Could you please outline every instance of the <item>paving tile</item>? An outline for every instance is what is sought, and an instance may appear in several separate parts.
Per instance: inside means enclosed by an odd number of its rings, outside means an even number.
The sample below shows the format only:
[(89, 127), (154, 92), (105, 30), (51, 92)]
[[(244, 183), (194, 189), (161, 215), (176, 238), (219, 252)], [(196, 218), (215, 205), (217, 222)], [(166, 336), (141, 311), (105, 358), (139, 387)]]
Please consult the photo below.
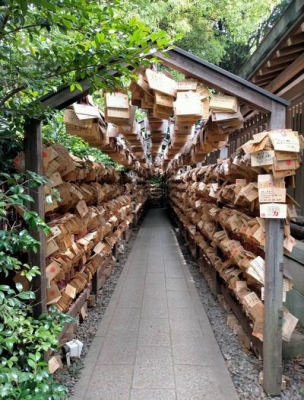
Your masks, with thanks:
[(155, 264), (151, 265), (148, 265), (147, 270), (147, 274), (151, 274), (154, 273), (158, 274), (159, 273), (163, 273), (165, 272), (165, 268), (163, 264)]
[(138, 347), (137, 351), (136, 362), (134, 370), (133, 384), (133, 388), (140, 388), (138, 389), (151, 388), (160, 389), (165, 388), (172, 389), (175, 387), (173, 365), (172, 361), (171, 348), (167, 347)]
[(165, 274), (162, 272), (158, 273), (147, 273), (146, 276), (146, 284), (152, 284), (154, 283), (159, 284), (165, 284)]
[(108, 336), (104, 340), (104, 344), (98, 358), (97, 366), (101, 364), (134, 364), (136, 350), (137, 336), (137, 332), (131, 331), (112, 331), (108, 333)]
[(167, 293), (168, 307), (171, 308), (192, 308), (193, 304), (191, 296), (189, 292), (183, 291), (168, 291)]
[(168, 291), (188, 291), (188, 288), (186, 282), (184, 278), (172, 278), (168, 277), (166, 280), (166, 286)]
[(146, 274), (147, 267), (145, 265), (139, 264), (134, 264), (130, 266), (127, 277), (129, 278), (134, 277), (141, 278), (145, 278)]
[(117, 306), (120, 307), (140, 307), (141, 305), (143, 294), (140, 292), (134, 292), (126, 290), (126, 291), (123, 290), (118, 301)]
[(84, 399), (87, 400), (129, 400), (130, 396), (132, 377), (133, 369), (133, 365), (99, 365), (95, 370), (89, 385), (87, 393)]
[(137, 307), (117, 307), (112, 319), (111, 323), (109, 325), (109, 331), (138, 331), (139, 325), (141, 308)]
[(125, 292), (129, 291), (133, 293), (137, 293), (137, 292), (142, 294), (145, 284), (145, 277), (141, 278), (135, 277), (127, 277), (123, 286), (122, 292), (125, 291)]
[(144, 318), (168, 318), (168, 311), (167, 302), (166, 298), (156, 298), (144, 296), (142, 306), (141, 316)]
[(175, 390), (167, 389), (132, 389), (131, 394), (131, 400), (176, 400)]
[(218, 383), (220, 379), (214, 375), (210, 367), (179, 365), (175, 367), (175, 372), (177, 391), (177, 399), (180, 400), (224, 400), (225, 398), (223, 395)]
[(144, 290), (144, 297), (161, 298), (165, 299), (166, 297), (166, 291), (165, 284), (158, 284), (155, 283), (151, 284), (146, 284)]
[(201, 332), (201, 329), (195, 312), (190, 308), (169, 308), (169, 316), (171, 328), (172, 330), (181, 331), (197, 331)]
[(168, 319), (152, 318), (142, 318), (140, 322), (139, 332), (138, 339), (138, 346), (170, 346), (171, 342), (170, 341), (170, 334), (169, 321)]
[(166, 278), (179, 278), (184, 279), (184, 274), (181, 267), (177, 266), (173, 267), (165, 267), (165, 272)]
[(217, 365), (219, 359), (214, 352), (214, 349), (210, 346), (208, 342), (204, 337), (202, 333), (197, 331), (172, 331), (171, 334), (174, 364), (193, 365), (206, 365), (204, 366)]

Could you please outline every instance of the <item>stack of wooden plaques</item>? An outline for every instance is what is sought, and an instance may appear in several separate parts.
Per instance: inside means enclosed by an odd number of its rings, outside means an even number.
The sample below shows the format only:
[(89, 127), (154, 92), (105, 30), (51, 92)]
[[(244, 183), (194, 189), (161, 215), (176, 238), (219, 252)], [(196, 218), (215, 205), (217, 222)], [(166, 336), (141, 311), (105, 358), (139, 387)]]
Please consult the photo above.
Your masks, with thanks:
[[(121, 241), (124, 232), (128, 230), (134, 219), (134, 208), (139, 200), (144, 203), (147, 197), (142, 188), (133, 183), (131, 179), (125, 179), (112, 167), (86, 159), (80, 159), (71, 155), (65, 147), (57, 144), (43, 149), (44, 171), (51, 181), (45, 186), (46, 199), (45, 206), (45, 218), (50, 230), (46, 243), (46, 273), (48, 285), (47, 294), (47, 305), (56, 304), (59, 309), (67, 312), (76, 299), (89, 288), (93, 277), (98, 270), (98, 276), (108, 275), (113, 246)], [(23, 155), (19, 154), (15, 161), (16, 166), (22, 166)], [(61, 199), (56, 201), (51, 199), (56, 189)]]
[(103, 113), (95, 106), (88, 104), (75, 104), (70, 108), (66, 109), (64, 113), (64, 120), (66, 127), (67, 133), (79, 136), (81, 137), (92, 146), (101, 146), (107, 144), (108, 140), (107, 135), (107, 127)]
[[(265, 279), (265, 218), (281, 218), (285, 220), (284, 235), (284, 253), (290, 253), (295, 244), (295, 240), (290, 233), (290, 221), (296, 217), (295, 202), (292, 198), (286, 195), (286, 186), (294, 184), (290, 179), (297, 165), (297, 156), (304, 139), (296, 133), (288, 130), (264, 132), (257, 135), (240, 149), (229, 159), (221, 160), (216, 164), (190, 170), (182, 174), (172, 177), (169, 184), (169, 201), (175, 214), (193, 242), (197, 244), (208, 263), (216, 270), (228, 289), (240, 302), (244, 311), (252, 321), (253, 335), (263, 341), (263, 329), (264, 309), (263, 298)], [(286, 308), (284, 315), (283, 339), (289, 341), (298, 319), (291, 315)], [(292, 282), (289, 276), (284, 276), (283, 296), (285, 302), (287, 293), (292, 287)], [(282, 161), (281, 166), (282, 176), (276, 177), (276, 164)], [(277, 157), (284, 157), (279, 161)], [(256, 165), (258, 159), (260, 165)]]

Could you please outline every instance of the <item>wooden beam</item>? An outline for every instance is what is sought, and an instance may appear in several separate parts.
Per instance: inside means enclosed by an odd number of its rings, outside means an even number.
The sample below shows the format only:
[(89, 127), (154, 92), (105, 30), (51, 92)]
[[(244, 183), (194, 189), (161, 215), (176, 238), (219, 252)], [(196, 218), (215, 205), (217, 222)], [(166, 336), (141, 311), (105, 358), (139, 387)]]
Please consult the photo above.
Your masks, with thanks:
[(296, 75), (302, 71), (303, 71), (304, 59), (304, 53), (299, 57), (289, 66), (276, 77), (272, 82), (267, 85), (266, 89), (272, 92), (276, 92), (279, 89)]
[(302, 43), (304, 42), (304, 34), (302, 33), (301, 33), (297, 35), (294, 35), (288, 38), (287, 41), (288, 46), (290, 46)]
[[(264, 304), (265, 308), (264, 323), (263, 346), (263, 385), (265, 390), (268, 395), (273, 396), (280, 395), (281, 391), (282, 373), (282, 328), (283, 306), (282, 298), (283, 286), (283, 237), (284, 219), (266, 219), (265, 267), (265, 299)], [(277, 104), (273, 104), (273, 109), (270, 116), (269, 125), (270, 130), (285, 128), (285, 124), (286, 112), (285, 108)]]
[(290, 65), (290, 62), (286, 62), (284, 63), (282, 62), (278, 64), (273, 66), (268, 67), (264, 67), (259, 70), (258, 74), (263, 76), (272, 74), (275, 72), (281, 71), (282, 70), (286, 68)]
[(163, 64), (172, 68), (186, 75), (194, 77), (219, 91), (236, 96), (241, 100), (250, 105), (255, 109), (264, 112), (270, 112), (272, 107), (272, 100), (285, 105), (288, 104), (282, 99), (278, 97), (272, 97), (270, 93), (243, 79), (218, 67), (206, 62), (195, 56), (188, 53), (181, 49), (173, 49), (175, 50), (170, 50), (165, 54), (157, 53), (157, 57), (161, 60)]
[(295, 79), (282, 89), (278, 92), (278, 95), (282, 96), (292, 102), (293, 101), (304, 93), (304, 73), (299, 76), (299, 77)]
[(304, 51), (304, 47), (303, 44), (291, 46), (289, 46), (286, 44), (287, 47), (284, 46), (276, 51), (276, 55), (277, 57), (281, 57), (298, 53), (302, 53)]
[[(39, 266), (40, 274), (33, 279), (33, 290), (37, 296), (33, 308), (33, 313), (35, 318), (38, 318), (40, 314), (46, 311), (46, 292), (47, 284), (46, 280), (45, 255), (45, 234), (40, 230), (34, 229), (30, 229), (31, 234), (40, 244), (37, 253), (29, 252), (29, 261), (31, 265)], [(41, 121), (33, 119), (30, 119), (26, 121), (24, 128), (24, 141), (25, 163), (25, 169), (36, 173), (43, 176), (42, 159), (42, 144)], [(29, 194), (33, 197), (34, 201), (33, 203), (29, 203), (29, 209), (38, 213), (38, 214), (44, 221), (44, 190), (43, 185), (34, 189), (29, 189)]]
[(293, 53), (283, 56), (277, 56), (277, 55), (273, 58), (272, 58), (268, 61), (267, 62), (267, 67), (273, 67), (279, 65), (284, 65), (284, 68), (294, 61), (297, 56), (295, 56), (297, 55)]
[(258, 75), (255, 76), (252, 80), (255, 84), (259, 86), (270, 83), (272, 80), (276, 78), (277, 74), (277, 73), (273, 72), (275, 73), (273, 73), (269, 75), (262, 76)]

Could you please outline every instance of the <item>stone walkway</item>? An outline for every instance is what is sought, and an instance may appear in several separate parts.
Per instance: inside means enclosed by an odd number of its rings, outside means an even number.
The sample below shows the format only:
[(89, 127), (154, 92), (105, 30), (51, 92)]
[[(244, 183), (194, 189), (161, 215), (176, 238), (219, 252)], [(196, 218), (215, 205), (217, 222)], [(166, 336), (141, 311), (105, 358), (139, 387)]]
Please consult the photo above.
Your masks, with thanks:
[(237, 400), (238, 397), (194, 284), (183, 258), (171, 226), (166, 216), (165, 210), (153, 209), (148, 214), (140, 230), (95, 338), (85, 360), (85, 367), (75, 389), (75, 395), (70, 399), (78, 400)]

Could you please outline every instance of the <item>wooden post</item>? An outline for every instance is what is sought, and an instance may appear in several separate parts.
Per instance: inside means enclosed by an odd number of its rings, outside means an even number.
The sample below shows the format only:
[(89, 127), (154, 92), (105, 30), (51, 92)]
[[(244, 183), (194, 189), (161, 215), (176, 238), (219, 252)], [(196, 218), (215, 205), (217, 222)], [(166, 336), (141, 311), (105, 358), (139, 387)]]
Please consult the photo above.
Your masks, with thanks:
[[(282, 305), (283, 275), (283, 232), (284, 220), (278, 219), (266, 219), (266, 226), (265, 261), (265, 299), (264, 303), (265, 307), (263, 343), (263, 385), (265, 390), (268, 395), (273, 396), (280, 395), (281, 391), (282, 373), (282, 325), (283, 309)], [(272, 130), (285, 128), (286, 107), (273, 102), (273, 109), (270, 116), (269, 129)]]
[(99, 277), (98, 276), (98, 269), (93, 276), (92, 279), (92, 293), (96, 296), (96, 300), (97, 298), (99, 289), (98, 284)]
[[(31, 265), (38, 266), (41, 274), (34, 278), (32, 287), (36, 295), (36, 299), (33, 308), (33, 314), (35, 318), (38, 318), (40, 314), (46, 311), (46, 290), (47, 286), (46, 283), (45, 254), (45, 235), (41, 230), (31, 229), (30, 232), (33, 237), (40, 243), (37, 253), (29, 252), (29, 261)], [(25, 123), (24, 132), (25, 169), (36, 173), (43, 176), (42, 155), (42, 144), (41, 121), (33, 119), (28, 119)], [(43, 185), (34, 189), (29, 189), (29, 193), (35, 201), (30, 203), (29, 204), (29, 209), (38, 213), (38, 215), (44, 220), (44, 190)]]
[(113, 248), (113, 255), (115, 259), (115, 261), (118, 261), (118, 254), (119, 256), (118, 249), (118, 243), (115, 243), (115, 244)]

